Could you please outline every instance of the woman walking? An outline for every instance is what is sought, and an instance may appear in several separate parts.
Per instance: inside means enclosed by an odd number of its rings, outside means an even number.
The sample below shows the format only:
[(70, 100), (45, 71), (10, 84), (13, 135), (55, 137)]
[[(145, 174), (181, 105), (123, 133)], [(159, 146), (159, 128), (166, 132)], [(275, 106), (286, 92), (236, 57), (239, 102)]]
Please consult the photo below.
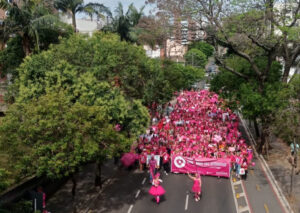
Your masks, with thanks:
[(192, 189), (192, 190), (194, 193), (195, 200), (196, 202), (200, 200), (201, 190), (202, 183), (200, 174), (198, 173), (197, 172), (195, 176), (192, 176), (192, 175), (188, 173), (189, 178), (191, 178), (194, 182)]
[(160, 198), (161, 195), (165, 194), (165, 191), (163, 187), (161, 185), (160, 187), (160, 182), (163, 182), (161, 181), (163, 180), (159, 179), (160, 175), (160, 173), (157, 173), (154, 178), (153, 181), (152, 186), (149, 191), (149, 194), (153, 195), (156, 200), (157, 204), (159, 204)]

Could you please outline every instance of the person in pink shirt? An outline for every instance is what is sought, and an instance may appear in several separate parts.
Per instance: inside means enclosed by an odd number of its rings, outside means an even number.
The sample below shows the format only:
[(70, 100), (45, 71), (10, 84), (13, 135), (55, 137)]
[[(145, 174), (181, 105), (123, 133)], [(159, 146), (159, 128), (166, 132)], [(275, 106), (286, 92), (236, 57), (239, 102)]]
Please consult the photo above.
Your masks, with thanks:
[(190, 173), (188, 173), (188, 177), (194, 181), (193, 188), (192, 186), (192, 190), (194, 193), (194, 197), (196, 202), (198, 202), (200, 200), (201, 192), (202, 183), (200, 174), (198, 173), (197, 172), (195, 176), (190, 175)]
[(144, 171), (143, 170), (146, 164), (147, 158), (147, 153), (145, 148), (142, 153), (139, 155), (139, 159), (140, 171)]
[(236, 175), (239, 179), (240, 177), (240, 170), (242, 162), (242, 157), (240, 152), (235, 158), (235, 163)]
[(162, 156), (163, 161), (162, 159), (162, 161), (165, 174), (166, 174), (167, 176), (170, 171), (170, 155), (166, 152), (168, 151), (165, 151)]
[(149, 194), (153, 195), (156, 199), (157, 204), (159, 204), (160, 200), (160, 195), (161, 197), (164, 193), (165, 195), (165, 190), (161, 185), (160, 187), (160, 182), (163, 182), (161, 181), (163, 180), (159, 179), (160, 175), (158, 172), (153, 179), (152, 184), (152, 186), (149, 191)]

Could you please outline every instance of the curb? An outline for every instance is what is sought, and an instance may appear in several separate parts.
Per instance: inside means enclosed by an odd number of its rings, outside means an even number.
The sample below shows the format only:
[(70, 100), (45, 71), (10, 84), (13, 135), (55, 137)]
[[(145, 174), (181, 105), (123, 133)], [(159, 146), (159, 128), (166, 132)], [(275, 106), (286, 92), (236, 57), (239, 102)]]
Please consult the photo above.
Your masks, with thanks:
[(254, 139), (252, 134), (249, 129), (242, 117), (240, 113), (238, 113), (238, 115), (240, 119), (251, 144), (253, 148), (255, 156), (257, 157), (261, 164), (262, 168), (266, 175), (269, 180), (269, 182), (275, 194), (279, 200), (281, 205), (286, 213), (294, 213), (294, 212), (287, 200), (281, 189), (272, 172), (264, 158), (261, 154), (258, 154), (255, 148), (256, 143)]

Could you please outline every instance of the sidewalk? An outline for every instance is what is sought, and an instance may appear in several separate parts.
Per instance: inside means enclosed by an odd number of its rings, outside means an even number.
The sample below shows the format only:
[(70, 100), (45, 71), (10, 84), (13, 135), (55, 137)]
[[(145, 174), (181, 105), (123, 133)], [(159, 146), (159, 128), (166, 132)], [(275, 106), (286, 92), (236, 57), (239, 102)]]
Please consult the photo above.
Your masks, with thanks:
[[(294, 178), (294, 189), (293, 187), (294, 196), (290, 198), (288, 194), (290, 187), (290, 182), (291, 166), (286, 158), (290, 155), (290, 150), (288, 145), (281, 141), (280, 139), (274, 138), (271, 142), (272, 149), (269, 152), (269, 159), (264, 158), (270, 169), (274, 177), (291, 207), (294, 211), (294, 213), (300, 213), (300, 175), (295, 175)], [(265, 210), (260, 212), (283, 212), (283, 207), (276, 204), (280, 202), (276, 195), (275, 197), (274, 189), (270, 187), (270, 183), (266, 176), (265, 172), (262, 168), (257, 159), (255, 159), (256, 166), (255, 166), (253, 171), (250, 171), (249, 178), (245, 183), (249, 195), (250, 203), (254, 203), (256, 205), (252, 205), (254, 212), (258, 212), (257, 211), (258, 206), (262, 206)], [(249, 126), (249, 122), (246, 122), (254, 138), (255, 136), (255, 132), (254, 127)], [(266, 196), (271, 196), (272, 200), (265, 197)], [(300, 163), (298, 160), (298, 165)]]
[[(95, 199), (101, 191), (99, 188), (94, 187), (95, 173), (94, 175), (96, 164), (89, 164), (83, 168), (83, 170), (79, 172), (76, 176), (77, 182), (77, 186), (75, 199), (77, 212), (85, 212), (84, 210), (87, 208), (88, 204), (91, 200)], [(53, 195), (47, 202), (47, 210), (53, 213), (73, 213), (72, 200), (72, 193), (71, 195), (72, 185), (73, 185), (71, 180), (67, 180), (69, 181)], [(104, 188), (111, 178), (115, 176), (119, 170), (117, 166), (113, 164), (113, 160), (108, 160), (102, 167), (102, 183), (103, 181), (102, 189)]]

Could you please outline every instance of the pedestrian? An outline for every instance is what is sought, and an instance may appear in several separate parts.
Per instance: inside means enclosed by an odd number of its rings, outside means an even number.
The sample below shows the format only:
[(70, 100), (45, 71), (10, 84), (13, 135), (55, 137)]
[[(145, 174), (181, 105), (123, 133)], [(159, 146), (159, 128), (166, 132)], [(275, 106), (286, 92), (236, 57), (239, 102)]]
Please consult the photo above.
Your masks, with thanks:
[(242, 162), (240, 171), (240, 175), (242, 175), (242, 179), (246, 180), (247, 179), (248, 167), (248, 161), (246, 157), (244, 157)]
[(166, 150), (163, 154), (163, 166), (165, 174), (166, 174), (167, 176), (170, 171), (170, 165), (169, 167), (170, 161), (170, 156), (167, 152)]
[(145, 148), (142, 153), (139, 155), (139, 159), (140, 171), (143, 171), (144, 169), (145, 163), (146, 165), (147, 157), (147, 153)]
[(157, 163), (155, 159), (153, 154), (152, 153), (151, 158), (149, 161), (149, 169), (150, 179), (150, 183), (152, 183), (154, 178), (154, 175), (156, 172)]
[[(294, 156), (295, 146), (294, 148), (294, 144), (293, 141), (290, 145), (291, 153), (292, 156)], [(298, 152), (299, 148), (299, 144), (296, 143), (296, 152)]]
[(235, 163), (236, 175), (239, 179), (240, 177), (240, 171), (242, 159), (241, 154), (240, 152), (235, 158)]
[(161, 195), (165, 194), (165, 191), (164, 189), (161, 185), (160, 187), (160, 182), (163, 182), (161, 181), (163, 180), (159, 179), (160, 175), (160, 173), (157, 173), (154, 178), (152, 184), (152, 185), (149, 191), (149, 194), (153, 195), (156, 200), (157, 204), (159, 204), (160, 200), (160, 196), (163, 196)]
[(198, 202), (200, 200), (201, 192), (201, 188), (202, 184), (201, 177), (199, 173), (195, 173), (197, 174), (194, 176), (192, 176), (189, 172), (188, 174), (189, 178), (191, 178), (194, 182), (192, 189), (192, 190), (194, 193), (194, 197), (196, 202)]

